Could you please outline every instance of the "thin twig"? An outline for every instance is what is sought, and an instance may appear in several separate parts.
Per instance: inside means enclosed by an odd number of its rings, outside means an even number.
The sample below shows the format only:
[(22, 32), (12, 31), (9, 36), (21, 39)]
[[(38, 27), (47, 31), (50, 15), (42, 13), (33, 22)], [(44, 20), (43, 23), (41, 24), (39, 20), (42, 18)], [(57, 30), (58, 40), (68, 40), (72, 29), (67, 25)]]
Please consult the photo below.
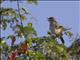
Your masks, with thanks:
[(18, 11), (21, 22), (22, 27), (23, 27), (22, 18), (21, 20), (20, 12), (19, 1), (17, 0), (17, 3)]

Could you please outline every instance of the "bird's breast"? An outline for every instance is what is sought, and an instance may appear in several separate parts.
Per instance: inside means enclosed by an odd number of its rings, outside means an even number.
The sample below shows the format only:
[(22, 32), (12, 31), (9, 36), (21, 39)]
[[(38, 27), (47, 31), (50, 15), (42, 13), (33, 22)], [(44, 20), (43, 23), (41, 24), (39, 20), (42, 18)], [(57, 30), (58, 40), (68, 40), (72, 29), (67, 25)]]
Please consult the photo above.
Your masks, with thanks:
[(62, 33), (62, 29), (55, 29), (56, 36), (57, 35), (58, 35)]

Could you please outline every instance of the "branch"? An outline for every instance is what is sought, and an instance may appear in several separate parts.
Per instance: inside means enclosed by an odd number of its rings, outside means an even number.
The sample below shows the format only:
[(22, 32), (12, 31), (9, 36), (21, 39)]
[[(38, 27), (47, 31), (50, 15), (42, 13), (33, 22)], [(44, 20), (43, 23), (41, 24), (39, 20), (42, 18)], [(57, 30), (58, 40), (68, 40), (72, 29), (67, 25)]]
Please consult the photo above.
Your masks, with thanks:
[(19, 1), (17, 0), (17, 3), (18, 11), (21, 22), (22, 27), (23, 27), (22, 18), (21, 20), (20, 12)]

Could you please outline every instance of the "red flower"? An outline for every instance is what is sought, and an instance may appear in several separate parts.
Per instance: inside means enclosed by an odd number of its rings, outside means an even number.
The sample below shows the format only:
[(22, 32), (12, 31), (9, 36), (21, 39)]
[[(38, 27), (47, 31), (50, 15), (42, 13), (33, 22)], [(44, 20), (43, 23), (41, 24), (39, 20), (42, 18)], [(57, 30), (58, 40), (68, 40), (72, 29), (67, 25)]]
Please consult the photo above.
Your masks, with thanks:
[(12, 52), (8, 57), (8, 60), (15, 60), (16, 58), (16, 52)]
[(28, 53), (28, 47), (29, 49), (28, 43), (24, 43), (22, 46), (23, 53), (26, 53), (27, 50)]

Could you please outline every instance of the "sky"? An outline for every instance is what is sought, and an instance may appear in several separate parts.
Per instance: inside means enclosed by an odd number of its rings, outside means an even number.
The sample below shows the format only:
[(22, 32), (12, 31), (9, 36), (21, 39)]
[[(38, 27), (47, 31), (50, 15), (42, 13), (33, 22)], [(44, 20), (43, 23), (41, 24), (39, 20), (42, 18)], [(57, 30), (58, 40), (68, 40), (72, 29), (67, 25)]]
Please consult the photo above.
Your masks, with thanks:
[[(79, 16), (80, 12), (79, 13), (80, 6), (78, 5), (80, 5), (79, 1), (39, 1), (38, 5), (30, 4), (24, 4), (26, 3), (24, 0), (24, 3), (20, 3), (20, 7), (23, 7), (29, 10), (30, 13), (35, 17), (36, 17), (37, 21), (33, 19), (32, 19), (29, 17), (27, 21), (23, 23), (26, 24), (29, 22), (33, 22), (33, 24), (37, 32), (39, 37), (46, 36), (48, 31), (49, 31), (49, 25), (48, 18), (53, 16), (54, 17), (55, 17), (59, 24), (60, 24), (66, 27), (72, 28), (71, 31), (73, 32), (74, 36), (72, 37), (74, 37), (78, 34), (76, 33), (80, 33), (80, 27), (79, 29), (80, 25), (80, 16), (79, 18), (80, 14)], [(11, 7), (16, 9), (17, 8), (16, 3), (17, 2), (10, 3), (12, 2), (6, 2), (8, 1), (4, 2), (2, 6), (7, 7)], [(9, 29), (4, 32), (2, 30), (2, 36), (6, 36), (8, 34), (13, 34), (13, 32), (10, 32), (12, 31), (8, 28)], [(66, 46), (70, 46), (72, 42), (71, 40), (70, 42), (70, 38), (69, 40), (65, 35), (64, 38), (66, 43), (65, 44)], [(11, 42), (8, 40), (7, 43), (10, 44), (8, 42)], [(19, 43), (19, 41), (16, 42)]]

